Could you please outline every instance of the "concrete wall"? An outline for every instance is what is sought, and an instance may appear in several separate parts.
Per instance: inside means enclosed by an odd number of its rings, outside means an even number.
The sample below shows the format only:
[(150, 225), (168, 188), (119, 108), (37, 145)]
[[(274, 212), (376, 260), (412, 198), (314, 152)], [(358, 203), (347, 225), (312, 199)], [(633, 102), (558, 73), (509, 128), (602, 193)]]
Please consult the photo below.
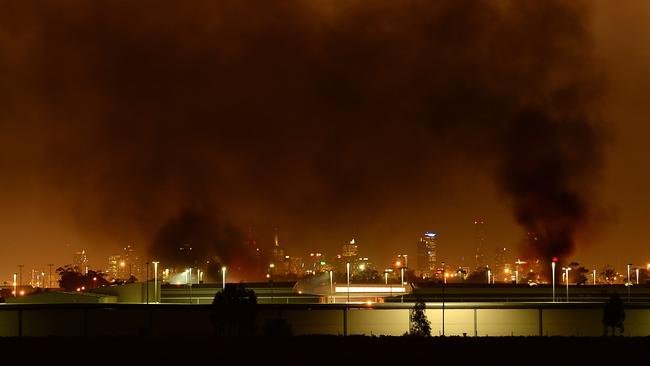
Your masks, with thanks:
[[(131, 305), (119, 304), (105, 305), (99, 304), (49, 305), (11, 305), (5, 304), (0, 306), (0, 336), (28, 336), (135, 335), (214, 335), (210, 319), (211, 306), (195, 305)], [(560, 306), (531, 308), (530, 303), (524, 307), (473, 306), (451, 307), (445, 309), (445, 336), (536, 336), (541, 334), (545, 336), (599, 336), (603, 334), (601, 319), (603, 310), (596, 307)], [(258, 330), (262, 330), (266, 322), (275, 318), (285, 319), (291, 325), (294, 335), (319, 334), (341, 335), (345, 334), (386, 335), (400, 336), (409, 331), (409, 310), (408, 303), (399, 308), (391, 307), (351, 307), (346, 311), (344, 307), (313, 304), (313, 306), (259, 306), (257, 316)], [(650, 306), (626, 309), (625, 336), (650, 336)], [(433, 336), (442, 334), (442, 308), (433, 306), (425, 311), (431, 322)]]

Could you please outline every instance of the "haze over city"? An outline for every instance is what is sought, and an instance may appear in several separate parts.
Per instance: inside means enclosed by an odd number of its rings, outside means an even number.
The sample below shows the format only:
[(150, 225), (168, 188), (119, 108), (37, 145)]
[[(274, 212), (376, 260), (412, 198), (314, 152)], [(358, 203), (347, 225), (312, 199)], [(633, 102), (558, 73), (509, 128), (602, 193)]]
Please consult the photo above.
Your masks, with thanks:
[[(557, 256), (599, 269), (608, 263), (623, 272), (626, 263), (650, 263), (650, 249), (644, 232), (649, 218), (647, 118), (650, 113), (650, 4), (642, 0), (625, 2), (625, 6), (609, 1), (414, 1), (320, 1), (118, 2), (0, 2), (0, 244), (0, 279), (8, 282), (20, 263), (31, 269), (72, 263), (74, 253), (85, 249), (93, 269), (106, 270), (108, 256), (131, 244), (147, 260), (159, 259), (187, 243), (227, 262), (234, 261), (251, 234), (260, 247), (272, 250), (276, 228), (285, 253), (305, 257), (312, 251), (335, 255), (354, 237), (361, 253), (383, 268), (397, 255), (406, 253), (414, 259), (419, 238), (428, 230), (438, 233), (438, 259), (471, 266), (476, 249), (475, 220), (484, 220), (486, 249), (508, 248), (511, 258)], [(531, 247), (527, 239), (532, 231), (541, 239)]]

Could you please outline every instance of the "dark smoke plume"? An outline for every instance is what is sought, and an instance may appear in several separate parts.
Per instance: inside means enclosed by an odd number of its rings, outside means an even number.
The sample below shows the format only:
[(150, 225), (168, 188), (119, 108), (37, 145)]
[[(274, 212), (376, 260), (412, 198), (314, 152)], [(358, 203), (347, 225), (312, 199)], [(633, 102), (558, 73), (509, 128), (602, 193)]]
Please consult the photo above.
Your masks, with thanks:
[(229, 280), (238, 279), (252, 279), (261, 278), (260, 268), (262, 263), (266, 263), (261, 253), (257, 252), (255, 247), (244, 245), (244, 237), (238, 229), (229, 223), (219, 221), (216, 211), (207, 210), (203, 208), (184, 209), (180, 215), (169, 220), (158, 232), (150, 249), (163, 262), (181, 272), (187, 268), (203, 268), (210, 280), (215, 281), (220, 279), (222, 266), (227, 266)]
[[(598, 94), (592, 66), (588, 3), (577, 1), (533, 0), (521, 1), (324, 1), (196, 1), (135, 1), (1, 2), (0, 23), (0, 118), (4, 132), (0, 137), (0, 170), (13, 178), (1, 181), (0, 196), (8, 207), (26, 197), (43, 197), (38, 208), (71, 214), (80, 232), (99, 243), (137, 239), (152, 245), (152, 254), (174, 260), (174, 249), (191, 242), (196, 261), (217, 256), (225, 261), (249, 261), (246, 249), (236, 251), (242, 237), (233, 227), (291, 228), (295, 245), (338, 250), (346, 237), (356, 231), (371, 237), (376, 228), (401, 227), (414, 220), (406, 211), (395, 217), (395, 207), (415, 207), (454, 188), (444, 182), (447, 176), (478, 170), (489, 172), (514, 211), (514, 216), (526, 232), (536, 232), (541, 239), (527, 251), (533, 256), (567, 255), (572, 249), (576, 230), (589, 221), (589, 198), (601, 164), (601, 144), (592, 106)], [(377, 235), (377, 249), (390, 246)]]

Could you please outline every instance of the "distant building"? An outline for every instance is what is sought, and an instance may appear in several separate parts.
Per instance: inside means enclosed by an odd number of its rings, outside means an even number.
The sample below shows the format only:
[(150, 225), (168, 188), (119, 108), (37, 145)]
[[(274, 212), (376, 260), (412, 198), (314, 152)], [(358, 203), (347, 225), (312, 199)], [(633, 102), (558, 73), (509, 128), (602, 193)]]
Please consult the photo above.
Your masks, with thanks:
[(357, 257), (358, 253), (358, 247), (355, 242), (355, 239), (353, 239), (348, 243), (350, 244), (344, 244), (342, 248), (342, 257), (346, 258), (346, 260), (351, 261), (351, 259)]
[[(127, 245), (127, 246), (123, 248), (122, 261), (119, 266), (124, 268), (125, 279), (127, 279), (131, 276), (133, 276), (140, 281), (142, 278), (142, 265), (139, 257), (136, 251), (131, 245)], [(183, 249), (187, 249), (186, 245)], [(190, 246), (188, 250), (192, 250)], [(121, 263), (125, 263), (123, 267)]]
[(476, 251), (475, 254), (475, 263), (476, 269), (485, 268), (487, 264), (485, 261), (486, 239), (486, 225), (483, 219), (478, 218), (474, 220), (474, 230)]
[(113, 279), (128, 279), (125, 276), (125, 263), (123, 260), (121, 255), (112, 255), (108, 257), (108, 265), (107, 270), (108, 278), (112, 280)]
[(85, 252), (85, 250), (83, 250), (79, 252), (76, 252), (73, 258), (73, 266), (78, 268), (80, 272), (84, 274), (88, 273), (89, 266), (88, 261), (89, 263), (88, 258)]
[(510, 281), (511, 274), (506, 272), (506, 264), (508, 261), (506, 254), (507, 254), (507, 250), (504, 246), (500, 248), (495, 248), (494, 263), (494, 268), (495, 272), (494, 274), (496, 282), (497, 281), (501, 280)]
[(284, 262), (285, 258), (284, 252), (279, 243), (279, 238), (278, 233), (276, 228), (275, 232), (274, 241), (274, 245), (272, 253), (274, 263), (279, 264), (283, 262)]
[(437, 234), (432, 232), (426, 232), (419, 240), (417, 244), (417, 267), (420, 277), (425, 278), (431, 278), (435, 277), (437, 256)]

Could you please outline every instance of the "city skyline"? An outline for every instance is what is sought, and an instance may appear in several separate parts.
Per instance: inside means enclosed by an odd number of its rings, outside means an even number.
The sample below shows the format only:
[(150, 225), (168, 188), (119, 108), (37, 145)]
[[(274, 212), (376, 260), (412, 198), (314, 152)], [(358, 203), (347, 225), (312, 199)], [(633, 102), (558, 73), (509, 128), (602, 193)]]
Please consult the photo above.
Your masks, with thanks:
[[(420, 234), (429, 230), (439, 234), (437, 261), (475, 263), (477, 250), (476, 218), (484, 219), (485, 256), (491, 256), (494, 248), (505, 247), (516, 257), (556, 255), (590, 265), (610, 264), (621, 270), (628, 262), (650, 263), (650, 247), (644, 234), (650, 206), (647, 132), (650, 50), (650, 4), (634, 0), (621, 7), (608, 1), (579, 2), (536, 1), (498, 5), (486, 2), (403, 5), (379, 0), (372, 7), (357, 1), (344, 8), (323, 2), (291, 1), (284, 5), (185, 4), (148, 2), (104, 4), (72, 1), (61, 4), (8, 3), (0, 18), (0, 69), (5, 70), (0, 93), (0, 202), (0, 278), (8, 280), (21, 264), (26, 279), (31, 268), (46, 271), (49, 263), (71, 264), (73, 253), (85, 251), (93, 269), (106, 269), (108, 257), (133, 244), (143, 258), (173, 257), (173, 249), (186, 244), (224, 262), (233, 262), (251, 227), (259, 247), (272, 245), (277, 227), (284, 252), (300, 257), (311, 251), (335, 253), (353, 237), (359, 242), (360, 254), (380, 264), (403, 252), (415, 259)], [(540, 239), (527, 248), (531, 231)]]

